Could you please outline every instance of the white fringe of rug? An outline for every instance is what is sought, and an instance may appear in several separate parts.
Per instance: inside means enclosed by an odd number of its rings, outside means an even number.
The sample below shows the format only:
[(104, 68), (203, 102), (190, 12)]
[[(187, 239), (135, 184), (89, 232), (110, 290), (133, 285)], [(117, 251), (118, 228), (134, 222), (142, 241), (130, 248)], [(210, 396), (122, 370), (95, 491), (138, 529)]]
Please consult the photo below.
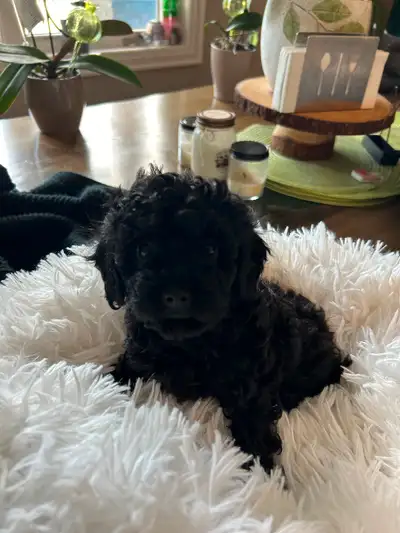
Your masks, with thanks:
[(19, 273), (6, 281), (0, 292), (0, 533), (275, 533), (400, 533), (400, 255), (394, 253), (382, 254), (382, 247), (348, 240), (337, 242), (322, 224), (309, 231), (279, 234), (270, 228), (264, 235), (273, 251), (264, 275), (301, 292), (324, 307), (340, 346), (354, 358), (353, 373), (347, 373), (342, 387), (333, 387), (282, 419), (279, 427), (285, 444), (282, 459), (290, 489), (285, 492), (279, 471), (267, 478), (258, 466), (250, 474), (239, 469), (244, 457), (230, 444), (222, 415), (212, 400), (177, 408), (171, 398), (162, 398), (156, 384), (139, 384), (132, 399), (101, 370), (110, 367), (121, 352), (124, 335), (121, 312), (113, 312), (106, 303), (99, 273), (81, 257), (48, 257), (34, 274)]

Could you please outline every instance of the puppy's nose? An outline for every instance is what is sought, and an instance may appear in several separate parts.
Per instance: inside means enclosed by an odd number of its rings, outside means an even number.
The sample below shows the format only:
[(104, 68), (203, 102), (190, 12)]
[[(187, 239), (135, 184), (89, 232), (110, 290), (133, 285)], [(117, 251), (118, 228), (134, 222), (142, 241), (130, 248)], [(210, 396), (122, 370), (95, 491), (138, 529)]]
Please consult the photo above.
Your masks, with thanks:
[(169, 291), (163, 294), (163, 302), (166, 308), (171, 311), (180, 312), (188, 311), (191, 301), (189, 292), (175, 290), (177, 291)]

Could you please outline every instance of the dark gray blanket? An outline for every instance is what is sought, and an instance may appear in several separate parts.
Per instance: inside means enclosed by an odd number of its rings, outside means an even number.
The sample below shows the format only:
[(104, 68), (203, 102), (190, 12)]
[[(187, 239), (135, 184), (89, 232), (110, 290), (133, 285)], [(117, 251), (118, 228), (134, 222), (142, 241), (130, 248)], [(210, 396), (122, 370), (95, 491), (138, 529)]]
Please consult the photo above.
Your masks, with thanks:
[(115, 189), (101, 184), (87, 177), (69, 172), (58, 173), (30, 192), (21, 192), (17, 190), (5, 168), (0, 165), (0, 282), (10, 273), (20, 270), (30, 271), (36, 268), (40, 260), (50, 253), (57, 253), (75, 244), (84, 244), (89, 242), (93, 237), (104, 217), (111, 197)]

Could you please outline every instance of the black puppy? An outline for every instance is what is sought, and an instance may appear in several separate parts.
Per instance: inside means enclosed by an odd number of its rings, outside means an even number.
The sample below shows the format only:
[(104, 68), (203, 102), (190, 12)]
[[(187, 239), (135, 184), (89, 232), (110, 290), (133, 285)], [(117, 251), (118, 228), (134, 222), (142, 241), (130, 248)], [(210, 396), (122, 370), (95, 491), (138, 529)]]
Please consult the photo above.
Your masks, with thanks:
[(230, 422), (233, 438), (243, 451), (259, 458), (266, 471), (272, 469), (274, 455), (282, 450), (276, 423), (284, 410), (290, 411), (306, 398), (316, 395), (325, 387), (340, 380), (342, 369), (349, 361), (342, 356), (326, 323), (324, 312), (303, 296), (260, 279), (268, 249), (254, 229), (254, 222), (246, 204), (228, 191), (225, 183), (206, 181), (198, 177), (162, 174), (154, 167), (148, 176), (142, 172), (129, 192), (119, 194), (109, 212), (93, 259), (104, 280), (107, 300), (114, 310), (124, 305), (127, 331), (126, 351), (120, 359), (114, 374), (118, 381), (133, 384), (139, 378), (157, 380), (165, 391), (181, 401), (212, 397), (217, 399)]

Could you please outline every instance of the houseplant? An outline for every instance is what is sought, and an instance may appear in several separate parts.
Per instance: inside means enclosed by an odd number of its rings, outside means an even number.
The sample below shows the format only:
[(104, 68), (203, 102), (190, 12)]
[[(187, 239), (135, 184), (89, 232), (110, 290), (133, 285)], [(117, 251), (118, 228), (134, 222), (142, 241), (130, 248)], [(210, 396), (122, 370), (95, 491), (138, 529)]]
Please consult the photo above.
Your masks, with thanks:
[(392, 3), (391, 10), (387, 15), (388, 22), (385, 30), (382, 36), (380, 44), (380, 48), (389, 52), (390, 55), (386, 64), (385, 71), (381, 87), (381, 91), (385, 93), (390, 93), (394, 90), (397, 94), (400, 83), (400, 0), (394, 0)]
[(206, 26), (212, 25), (218, 28), (220, 35), (214, 39), (211, 44), (211, 69), (214, 91), (214, 97), (220, 101), (231, 102), (234, 100), (234, 92), (236, 84), (245, 78), (250, 68), (252, 57), (258, 43), (258, 31), (261, 27), (262, 17), (259, 13), (248, 11), (246, 8), (243, 12), (230, 19), (226, 27), (224, 27), (217, 21), (209, 21)]
[[(279, 60), (280, 51), (283, 46), (287, 46), (293, 43), (298, 32), (320, 32), (369, 33), (371, 25), (373, 6), (372, 0), (268, 0), (265, 10), (261, 34), (261, 57), (264, 74), (267, 76), (271, 89), (273, 89)], [(378, 2), (383, 0), (373, 0)]]
[(67, 32), (57, 28), (67, 38), (60, 50), (56, 53), (52, 34), (50, 28), (51, 23), (55, 24), (47, 8), (47, 1), (43, 0), (52, 53), (48, 56), (36, 46), (0, 44), (0, 61), (8, 64), (0, 76), (0, 115), (4, 113), (12, 104), (25, 84), (26, 90), (26, 97), (29, 108), (41, 131), (50, 135), (63, 137), (75, 135), (78, 131), (85, 102), (83, 92), (83, 87), (80, 70), (88, 70), (140, 86), (138, 78), (131, 69), (109, 58), (98, 55), (80, 55), (80, 48), (83, 43), (97, 42), (102, 36), (119, 35), (133, 32), (130, 26), (121, 21), (110, 20), (100, 21), (95, 13), (96, 7), (91, 3), (86, 1), (84, 6), (75, 7), (68, 16), (66, 24)]

